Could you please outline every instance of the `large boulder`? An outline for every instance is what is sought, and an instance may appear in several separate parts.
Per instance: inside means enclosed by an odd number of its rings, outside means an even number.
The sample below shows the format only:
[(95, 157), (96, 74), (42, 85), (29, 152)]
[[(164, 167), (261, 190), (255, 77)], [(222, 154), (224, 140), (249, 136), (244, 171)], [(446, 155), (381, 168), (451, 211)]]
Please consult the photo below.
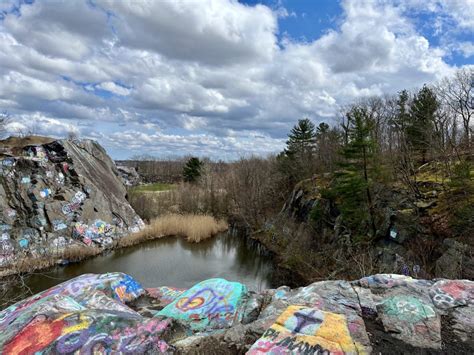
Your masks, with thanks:
[(87, 140), (48, 140), (44, 139), (26, 140), (27, 144), (20, 140), (8, 140), (1, 143), (8, 148), (0, 158), (0, 268), (8, 268), (22, 260), (61, 255), (73, 246), (88, 246), (97, 250), (109, 247), (115, 244), (116, 240), (132, 231), (137, 231), (144, 223), (126, 200), (126, 190), (113, 162), (102, 147), (95, 141)]
[(71, 280), (17, 303), (0, 312), (0, 353), (43, 354), (70, 353), (197, 353), (302, 354), (431, 353), (474, 353), (473, 337), (474, 282), (465, 280), (422, 280), (394, 274), (381, 274), (363, 278), (354, 282), (340, 281), (320, 281), (302, 288), (292, 289), (285, 286), (256, 293), (250, 291), (242, 284), (221, 279), (206, 280), (187, 290), (165, 287), (144, 289), (130, 276), (120, 273), (99, 275), (87, 274)]

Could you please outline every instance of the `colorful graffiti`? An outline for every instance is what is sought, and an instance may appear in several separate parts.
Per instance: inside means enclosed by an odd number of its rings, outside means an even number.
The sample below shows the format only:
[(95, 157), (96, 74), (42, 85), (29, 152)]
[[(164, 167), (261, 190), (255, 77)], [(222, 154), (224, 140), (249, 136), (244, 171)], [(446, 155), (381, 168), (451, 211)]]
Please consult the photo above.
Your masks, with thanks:
[(77, 191), (71, 200), (71, 202), (66, 204), (62, 207), (62, 213), (66, 215), (70, 215), (80, 208), (81, 204), (84, 202), (87, 197), (85, 193), (81, 191)]
[(46, 188), (40, 191), (40, 195), (42, 198), (46, 198), (52, 195), (52, 190), (50, 188)]
[(19, 246), (24, 249), (26, 249), (27, 248), (29, 244), (29, 240), (27, 239), (20, 239), (18, 242)]
[(170, 329), (171, 319), (145, 318), (125, 305), (124, 301), (137, 299), (145, 291), (131, 276), (120, 273), (112, 273), (101, 275), (82, 275), (11, 306), (0, 313), (0, 352), (7, 354), (31, 354), (40, 353), (69, 354), (78, 351), (82, 354), (99, 354), (122, 353), (132, 354), (151, 353), (163, 353), (172, 349), (161, 337)]
[(399, 296), (394, 296), (384, 300), (382, 304), (384, 313), (387, 315), (392, 316), (411, 323), (417, 323), (428, 318), (435, 317), (436, 314), (431, 306), (427, 304), (421, 302), (419, 299), (412, 296), (401, 295)]
[(430, 290), (429, 294), (435, 306), (441, 309), (447, 309), (459, 306), (464, 306), (470, 304), (474, 304), (474, 282), (465, 280), (442, 280), (437, 282), (436, 282)]
[(63, 173), (61, 172), (59, 172), (57, 176), (55, 178), (56, 183), (61, 184), (59, 185), (63, 185), (65, 181), (65, 178)]
[(269, 328), (265, 332), (260, 339), (256, 341), (247, 354), (253, 355), (266, 353), (267, 354), (331, 354), (364, 353), (364, 348), (352, 339), (347, 325), (347, 321), (344, 315), (322, 311), (318, 309), (292, 305), (288, 307), (278, 318), (274, 324)]
[[(355, 284), (368, 288), (390, 289), (391, 288), (401, 286), (405, 286), (411, 284), (416, 284), (416, 285), (429, 287), (434, 283), (431, 281), (418, 279), (414, 279), (411, 277), (406, 275), (392, 274), (379, 274), (366, 277), (354, 282)], [(418, 271), (420, 269), (416, 268)]]
[(46, 353), (69, 354), (80, 350), (80, 354), (97, 353), (163, 353), (173, 349), (161, 338), (170, 327), (171, 319), (144, 318), (124, 304), (124, 300), (134, 300), (145, 291), (134, 279), (127, 275), (118, 273), (100, 275), (83, 275), (11, 306), (0, 313), (0, 352), (7, 354), (23, 354)]
[(184, 293), (186, 289), (175, 288), (173, 287), (164, 286), (156, 288), (146, 288), (147, 295), (155, 299), (160, 307), (164, 307), (171, 303)]
[(52, 221), (53, 229), (54, 231), (58, 231), (62, 230), (67, 229), (67, 226), (64, 221), (56, 219)]
[(230, 327), (237, 319), (240, 315), (238, 309), (241, 304), (242, 297), (247, 291), (246, 285), (236, 282), (230, 282), (223, 279), (210, 279), (197, 284), (190, 289), (186, 291), (156, 315), (173, 318), (184, 321), (189, 324), (193, 330), (203, 330), (209, 327), (214, 329)]
[[(70, 354), (80, 350), (81, 354), (96, 353), (139, 353), (152, 352), (163, 353), (170, 348), (160, 337), (169, 325), (169, 321), (161, 321), (154, 319), (143, 321), (140, 317), (129, 312), (123, 312), (87, 310), (82, 310), (57, 317), (53, 316), (37, 316), (8, 342), (2, 350), (7, 354), (31, 354), (40, 352), (45, 353)], [(68, 302), (67, 298), (62, 302)]]
[(89, 245), (93, 242), (103, 245), (110, 245), (114, 242), (110, 236), (115, 232), (115, 227), (105, 222), (100, 220), (95, 220), (90, 226), (82, 222), (76, 222), (73, 227), (73, 237), (81, 239), (84, 243)]
[(33, 146), (35, 147), (30, 147), (26, 152), (28, 158), (32, 160), (43, 162), (44, 162), (48, 161), (48, 157), (45, 149), (41, 146)]

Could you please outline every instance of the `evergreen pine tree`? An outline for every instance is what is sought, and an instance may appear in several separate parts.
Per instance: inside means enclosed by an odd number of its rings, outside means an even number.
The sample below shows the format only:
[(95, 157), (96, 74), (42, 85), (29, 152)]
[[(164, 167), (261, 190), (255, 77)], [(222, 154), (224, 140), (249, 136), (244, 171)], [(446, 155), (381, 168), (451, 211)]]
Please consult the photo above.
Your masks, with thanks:
[(348, 142), (342, 151), (342, 156), (344, 161), (341, 165), (341, 169), (336, 175), (335, 188), (339, 201), (338, 205), (341, 212), (344, 224), (350, 228), (354, 236), (362, 236), (368, 233), (375, 237), (376, 230), (374, 212), (374, 205), (372, 189), (373, 183), (373, 179), (376, 173), (374, 161), (376, 152), (376, 144), (373, 138), (373, 129), (374, 125), (366, 109), (361, 107), (355, 107), (347, 114), (348, 124)]
[(188, 160), (183, 169), (183, 177), (186, 182), (196, 182), (201, 175), (201, 171), (203, 166), (203, 162), (196, 157), (193, 157)]
[(306, 156), (310, 155), (314, 152), (316, 139), (315, 127), (313, 123), (307, 118), (303, 119), (300, 119), (296, 125), (292, 129), (288, 136), (287, 145), (285, 152), (288, 156), (295, 155)]
[(315, 126), (309, 119), (305, 118), (298, 121), (298, 123), (293, 127), (288, 136), (285, 150), (277, 157), (279, 164), (279, 168), (287, 178), (288, 182), (288, 187), (292, 188), (295, 183), (310, 176), (312, 172), (312, 164), (315, 151), (316, 139)]
[(409, 142), (413, 149), (421, 155), (421, 160), (422, 164), (426, 163), (428, 154), (432, 140), (434, 129), (434, 123), (439, 105), (436, 95), (430, 88), (425, 85), (415, 96), (410, 108), (410, 121), (407, 130), (407, 137)]

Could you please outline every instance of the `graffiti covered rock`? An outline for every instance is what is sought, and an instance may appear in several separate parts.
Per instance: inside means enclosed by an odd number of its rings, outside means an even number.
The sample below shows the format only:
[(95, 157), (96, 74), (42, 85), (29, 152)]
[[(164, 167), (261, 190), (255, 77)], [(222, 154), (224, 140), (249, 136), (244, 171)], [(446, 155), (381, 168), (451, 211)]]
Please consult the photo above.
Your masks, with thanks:
[(20, 141), (2, 141), (8, 148), (0, 156), (0, 268), (9, 268), (21, 260), (51, 256), (59, 256), (73, 246), (89, 246), (100, 249), (112, 246), (115, 240), (130, 232), (140, 229), (143, 223), (126, 200), (126, 190), (113, 162), (98, 143), (88, 140), (48, 140), (42, 139), (40, 144), (35, 144), (30, 140), (26, 146)]
[[(0, 352), (12, 354), (57, 354), (78, 352), (85, 353), (215, 353), (280, 354), (358, 354), (379, 353), (461, 353), (473, 353), (474, 319), (474, 282), (465, 280), (440, 280), (436, 282), (414, 279), (405, 276), (384, 274), (367, 277), (354, 282), (338, 281), (322, 281), (297, 289), (282, 287), (257, 293), (250, 291), (242, 284), (221, 279), (210, 279), (197, 284), (188, 290), (165, 286), (145, 289), (130, 276), (119, 272), (100, 275), (87, 274), (68, 281), (13, 305), (0, 313)], [(373, 323), (379, 323), (383, 332), (374, 332)], [(389, 344), (384, 350), (379, 344)]]

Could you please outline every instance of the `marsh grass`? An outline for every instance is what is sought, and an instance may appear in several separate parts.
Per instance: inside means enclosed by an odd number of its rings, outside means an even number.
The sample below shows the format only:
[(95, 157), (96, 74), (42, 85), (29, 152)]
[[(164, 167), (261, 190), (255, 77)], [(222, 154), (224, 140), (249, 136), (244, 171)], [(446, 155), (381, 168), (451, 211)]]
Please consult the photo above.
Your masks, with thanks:
[(94, 248), (84, 245), (74, 245), (62, 250), (55, 250), (50, 254), (39, 257), (24, 257), (17, 260), (14, 265), (11, 266), (0, 271), (0, 278), (9, 275), (29, 273), (34, 271), (48, 268), (56, 265), (60, 260), (66, 260), (69, 262), (77, 262), (99, 254), (104, 250), (98, 248)]
[(223, 220), (216, 220), (213, 216), (189, 214), (184, 215), (176, 214), (170, 214), (152, 220), (144, 229), (136, 233), (120, 238), (119, 245), (123, 247), (137, 244), (147, 240), (155, 239), (167, 236), (174, 236), (185, 237), (188, 242), (200, 242), (228, 229), (228, 224)]

